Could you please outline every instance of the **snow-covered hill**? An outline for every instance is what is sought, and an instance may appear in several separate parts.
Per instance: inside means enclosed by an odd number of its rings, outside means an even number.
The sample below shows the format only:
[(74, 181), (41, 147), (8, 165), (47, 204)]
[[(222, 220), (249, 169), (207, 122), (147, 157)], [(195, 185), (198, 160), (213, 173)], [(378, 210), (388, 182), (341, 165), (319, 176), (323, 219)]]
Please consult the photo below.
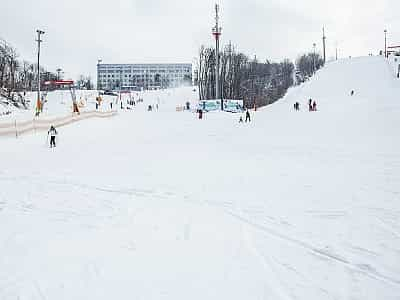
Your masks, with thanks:
[[(144, 93), (144, 101), (132, 111), (122, 110), (117, 118), (99, 120), (86, 120), (60, 129), (57, 149), (48, 149), (44, 134), (28, 135), (18, 139), (6, 138), (0, 139), (0, 299), (319, 299), (399, 299), (400, 291), (400, 145), (398, 137), (400, 122), (399, 81), (395, 80), (382, 57), (350, 58), (330, 63), (305, 85), (290, 90), (284, 99), (252, 114), (251, 124), (239, 124), (236, 114), (210, 113), (201, 121), (191, 112), (175, 112), (176, 106), (196, 99), (197, 95), (190, 88)], [(318, 112), (307, 112), (306, 107), (309, 97), (317, 101)], [(159, 111), (146, 112), (147, 105), (160, 102)], [(301, 102), (301, 112), (295, 112), (292, 105), (296, 101)]]

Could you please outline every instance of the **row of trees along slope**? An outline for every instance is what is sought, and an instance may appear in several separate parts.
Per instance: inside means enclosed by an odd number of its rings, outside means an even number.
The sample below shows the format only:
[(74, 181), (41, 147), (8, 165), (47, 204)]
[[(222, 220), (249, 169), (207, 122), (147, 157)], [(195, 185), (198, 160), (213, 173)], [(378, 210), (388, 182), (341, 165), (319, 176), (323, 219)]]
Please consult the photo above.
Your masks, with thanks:
[[(245, 107), (264, 106), (272, 103), (283, 97), (288, 89), (294, 84), (294, 78), (295, 66), (289, 59), (285, 59), (281, 62), (277, 63), (266, 60), (266, 62), (259, 62), (256, 57), (252, 60), (246, 55), (237, 51), (230, 43), (220, 54), (219, 76), (220, 80), (220, 88), (224, 99), (243, 99)], [(200, 49), (196, 80), (199, 87), (199, 96), (201, 100), (215, 99), (215, 67), (216, 69), (215, 49), (202, 46)], [(306, 80), (318, 69), (323, 66), (323, 61), (318, 54), (310, 53), (299, 57), (296, 62), (296, 74), (297, 82), (302, 82)], [(314, 59), (319, 60), (314, 69)], [(309, 67), (313, 68), (311, 73)]]
[[(0, 39), (0, 96), (2, 96), (8, 100), (14, 105), (18, 107), (26, 107), (25, 98), (19, 93), (23, 91), (31, 91), (37, 89), (37, 65), (24, 60), (23, 61), (19, 60), (19, 56), (16, 49), (10, 45), (5, 40)], [(57, 80), (57, 74), (49, 71), (41, 67), (41, 86), (44, 81), (53, 80)]]
[[(0, 96), (4, 97), (16, 107), (27, 108), (27, 104), (24, 96), (20, 92), (29, 91), (33, 91), (37, 89), (37, 64), (22, 60), (18, 60), (19, 56), (16, 49), (2, 39), (0, 37)], [(40, 66), (41, 78), (41, 87), (43, 90), (44, 82), (54, 80), (60, 79), (55, 72), (51, 72)], [(85, 76), (81, 75), (77, 81), (77, 86), (81, 88), (92, 89), (93, 85), (90, 76)], [(47, 91), (50, 87), (46, 86)]]

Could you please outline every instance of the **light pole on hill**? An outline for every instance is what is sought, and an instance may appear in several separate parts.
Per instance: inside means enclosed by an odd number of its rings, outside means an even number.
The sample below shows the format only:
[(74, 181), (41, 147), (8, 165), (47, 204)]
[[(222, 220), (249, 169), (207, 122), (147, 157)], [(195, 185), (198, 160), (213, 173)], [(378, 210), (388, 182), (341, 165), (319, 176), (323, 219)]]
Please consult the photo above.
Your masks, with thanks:
[(387, 57), (387, 31), (385, 28), (384, 33), (384, 53), (386, 59)]
[(338, 42), (336, 42), (335, 47), (335, 60), (338, 60)]
[(36, 29), (37, 35), (37, 40), (36, 40), (38, 44), (37, 45), (37, 113), (42, 110), (41, 109), (42, 105), (40, 95), (40, 45), (42, 41), (41, 39), (41, 35), (45, 33), (44, 31), (38, 29), (37, 31)]
[(323, 28), (323, 39), (322, 37), (323, 43), (323, 55), (324, 65), (326, 62), (326, 39), (324, 27)]

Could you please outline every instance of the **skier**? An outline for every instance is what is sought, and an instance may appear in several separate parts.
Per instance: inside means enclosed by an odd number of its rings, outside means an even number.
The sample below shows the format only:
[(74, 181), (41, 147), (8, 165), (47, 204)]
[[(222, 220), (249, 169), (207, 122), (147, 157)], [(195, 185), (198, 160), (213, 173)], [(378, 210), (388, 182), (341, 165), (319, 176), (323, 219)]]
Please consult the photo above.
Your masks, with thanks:
[(239, 123), (243, 123), (243, 120), (242, 116), (240, 116), (239, 121)]
[(58, 133), (54, 126), (51, 126), (48, 132), (48, 137), (50, 134), (50, 148), (55, 147), (56, 147), (56, 143), (55, 140), (56, 136)]
[(201, 109), (199, 109), (198, 112), (199, 115), (198, 116), (199, 119), (202, 119), (203, 115), (203, 110)]
[(351, 91), (351, 96), (355, 95), (354, 94), (354, 90)]
[(112, 111), (113, 105), (113, 104), (114, 103), (110, 102), (110, 107)]
[(312, 111), (317, 111), (316, 104), (315, 100), (312, 105)]
[(248, 109), (246, 110), (246, 114), (245, 121), (246, 123), (251, 121), (250, 117), (250, 113)]
[(309, 111), (312, 111), (312, 100), (310, 97), (309, 102)]

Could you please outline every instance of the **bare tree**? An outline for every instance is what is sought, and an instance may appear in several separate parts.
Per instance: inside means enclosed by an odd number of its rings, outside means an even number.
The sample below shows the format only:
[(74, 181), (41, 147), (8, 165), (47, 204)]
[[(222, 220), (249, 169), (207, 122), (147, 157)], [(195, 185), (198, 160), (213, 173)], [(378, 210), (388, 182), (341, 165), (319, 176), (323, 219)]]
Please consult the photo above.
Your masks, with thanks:
[[(0, 38), (0, 94), (16, 106), (21, 106), (26, 107), (26, 102), (24, 98), (26, 90), (31, 90), (36, 88), (37, 83), (35, 82), (37, 78), (37, 65), (24, 61), (18, 61), (18, 54), (15, 48), (14, 48), (5, 41)], [(48, 80), (53, 80), (57, 77), (54, 73), (46, 71), (44, 68), (40, 68), (42, 73), (41, 82)], [(20, 91), (24, 91), (24, 95), (21, 95)]]
[[(220, 67), (219, 72), (221, 85), (222, 97), (226, 99), (243, 99), (246, 107), (268, 105), (284, 95), (289, 87), (293, 84), (293, 73), (294, 67), (293, 63), (288, 60), (278, 63), (271, 63), (268, 61), (260, 63), (255, 56), (251, 61), (245, 54), (236, 52), (232, 44), (228, 44), (220, 55)], [(200, 48), (198, 67), (197, 65), (198, 75), (198, 82), (200, 99), (215, 99), (215, 49), (203, 47)]]
[(304, 54), (299, 57), (296, 61), (297, 77), (298, 82), (303, 82), (313, 75), (314, 73), (324, 65), (324, 61), (322, 57), (318, 53), (314, 53), (310, 53)]

